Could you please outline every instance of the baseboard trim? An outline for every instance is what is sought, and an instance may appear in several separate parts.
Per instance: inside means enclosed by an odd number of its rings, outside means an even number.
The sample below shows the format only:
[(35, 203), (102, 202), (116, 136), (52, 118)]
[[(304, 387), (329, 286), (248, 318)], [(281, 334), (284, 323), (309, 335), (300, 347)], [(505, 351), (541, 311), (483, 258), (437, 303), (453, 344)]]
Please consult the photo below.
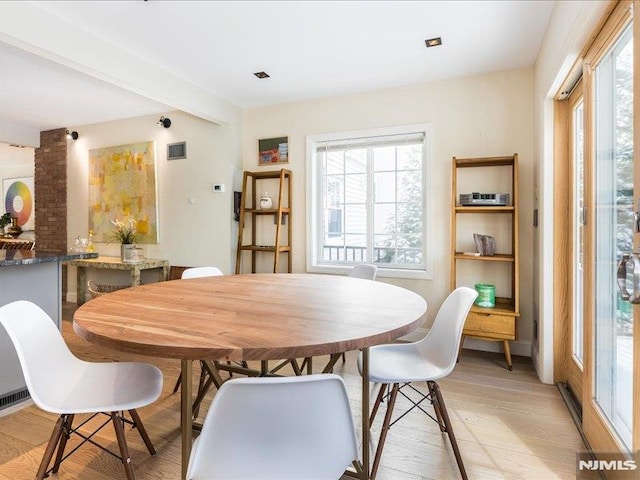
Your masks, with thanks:
[[(466, 338), (464, 345), (464, 349), (476, 350), (499, 353), (503, 352), (502, 342), (490, 341), (486, 341), (474, 338)], [(520, 356), (531, 357), (532, 355), (532, 345), (530, 341), (509, 341), (511, 354)], [(411, 342), (417, 341), (423, 338), (429, 331), (429, 329), (419, 328), (413, 332), (400, 338), (400, 340)]]
[(66, 301), (72, 303), (77, 303), (77, 292), (67, 292), (66, 297)]

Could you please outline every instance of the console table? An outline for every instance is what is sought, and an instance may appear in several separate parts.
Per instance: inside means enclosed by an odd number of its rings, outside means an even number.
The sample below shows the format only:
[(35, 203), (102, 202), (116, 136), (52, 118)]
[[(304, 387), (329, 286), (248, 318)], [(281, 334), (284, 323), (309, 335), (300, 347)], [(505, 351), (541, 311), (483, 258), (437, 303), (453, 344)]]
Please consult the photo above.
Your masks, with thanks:
[(77, 304), (82, 305), (85, 301), (87, 289), (87, 269), (91, 268), (117, 270), (129, 270), (131, 277), (131, 286), (136, 286), (140, 285), (140, 274), (142, 270), (157, 269), (161, 269), (160, 276), (161, 281), (167, 281), (169, 273), (169, 261), (158, 259), (146, 259), (140, 262), (132, 263), (125, 263), (118, 257), (99, 256), (99, 257), (92, 259), (75, 260), (68, 263), (71, 265), (77, 267)]

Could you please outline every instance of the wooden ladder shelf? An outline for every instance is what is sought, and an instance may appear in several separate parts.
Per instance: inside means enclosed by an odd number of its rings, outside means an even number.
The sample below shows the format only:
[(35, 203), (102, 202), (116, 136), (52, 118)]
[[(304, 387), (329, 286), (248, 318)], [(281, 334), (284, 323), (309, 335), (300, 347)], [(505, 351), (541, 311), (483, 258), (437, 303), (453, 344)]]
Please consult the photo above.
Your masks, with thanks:
[[(292, 268), (291, 250), (292, 232), (291, 224), (292, 204), (292, 193), (291, 184), (292, 172), (286, 168), (278, 171), (244, 172), (238, 233), (236, 265), (235, 274), (241, 273), (242, 268), (242, 252), (251, 252), (251, 273), (256, 273), (257, 254), (263, 252), (273, 252), (274, 256), (273, 263), (273, 273), (278, 273), (280, 253), (287, 253), (287, 272), (291, 274)], [(266, 179), (279, 179), (278, 194), (273, 200), (273, 208), (261, 209), (259, 203), (258, 182)], [(257, 226), (258, 218), (271, 215), (274, 217), (275, 229), (273, 243), (268, 245), (257, 245), (258, 232)], [(249, 244), (244, 243), (245, 222), (248, 217), (251, 222), (251, 240)], [(287, 240), (285, 245), (281, 239), (284, 221), (287, 217)]]

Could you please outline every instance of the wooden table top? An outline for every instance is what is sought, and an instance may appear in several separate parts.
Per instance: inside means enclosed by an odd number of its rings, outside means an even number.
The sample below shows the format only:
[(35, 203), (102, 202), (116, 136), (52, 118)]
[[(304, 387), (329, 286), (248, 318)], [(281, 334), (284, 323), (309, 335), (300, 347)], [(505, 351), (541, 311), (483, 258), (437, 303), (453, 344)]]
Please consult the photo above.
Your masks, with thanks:
[(123, 351), (157, 357), (191, 359), (265, 360), (316, 356), (358, 349), (389, 342), (416, 329), (425, 319), (427, 307), (425, 300), (414, 292), (389, 284), (347, 277), (304, 274), (255, 274), (211, 277), (155, 283), (122, 290), (91, 300), (75, 311), (74, 328), (77, 334), (91, 342)]

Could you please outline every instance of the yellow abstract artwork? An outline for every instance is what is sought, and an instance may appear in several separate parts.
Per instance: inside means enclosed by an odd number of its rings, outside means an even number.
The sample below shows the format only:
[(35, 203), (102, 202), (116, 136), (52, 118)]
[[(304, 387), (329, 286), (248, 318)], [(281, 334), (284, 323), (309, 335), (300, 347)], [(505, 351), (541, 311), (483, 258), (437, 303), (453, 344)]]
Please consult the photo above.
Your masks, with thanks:
[(118, 220), (127, 223), (132, 219), (136, 222), (136, 243), (158, 243), (157, 206), (155, 160), (155, 142), (142, 142), (133, 144), (94, 149), (89, 151), (90, 168), (89, 175), (89, 229), (94, 231), (94, 242), (113, 242), (114, 221)]

